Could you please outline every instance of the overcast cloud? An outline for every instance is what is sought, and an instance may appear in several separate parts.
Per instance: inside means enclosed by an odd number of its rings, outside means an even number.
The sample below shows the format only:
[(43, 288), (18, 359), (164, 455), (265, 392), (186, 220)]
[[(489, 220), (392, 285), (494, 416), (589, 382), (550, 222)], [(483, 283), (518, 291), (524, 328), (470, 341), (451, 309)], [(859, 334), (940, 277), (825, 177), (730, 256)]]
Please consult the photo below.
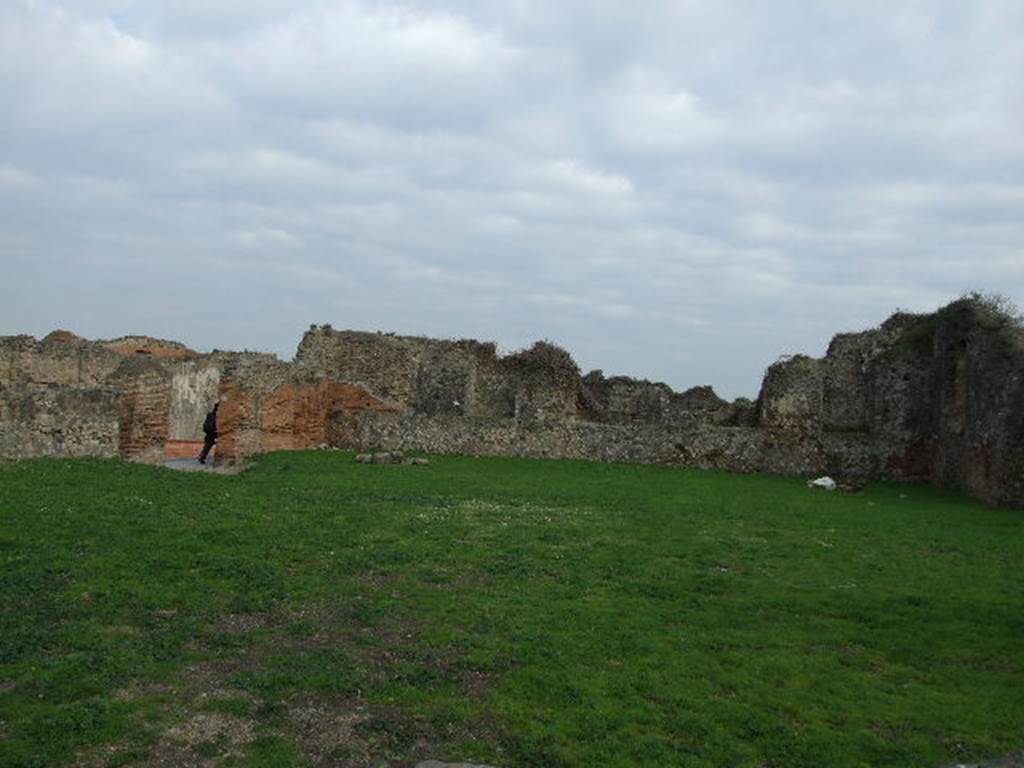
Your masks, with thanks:
[(992, 290), (1024, 304), (1024, 4), (1018, 1), (640, 1), (385, 2), (269, 0), (6, 0), (0, 9), (0, 334), (43, 334), (59, 326), (93, 338), (142, 333), (180, 340), (196, 348), (259, 348), (289, 359), (308, 324), (494, 340), (507, 351), (545, 337), (570, 349), (583, 368), (666, 381), (677, 389), (710, 382), (723, 396), (756, 396), (762, 370), (782, 353), (822, 354), (832, 333), (874, 326), (896, 309), (931, 310), (969, 289)]

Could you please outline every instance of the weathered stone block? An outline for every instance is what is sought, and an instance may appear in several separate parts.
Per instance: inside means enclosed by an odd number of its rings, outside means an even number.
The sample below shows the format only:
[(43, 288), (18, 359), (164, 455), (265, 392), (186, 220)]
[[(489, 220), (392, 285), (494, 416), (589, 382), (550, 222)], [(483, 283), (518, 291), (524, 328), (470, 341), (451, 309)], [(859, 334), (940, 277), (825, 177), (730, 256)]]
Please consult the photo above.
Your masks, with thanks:
[(122, 394), (115, 389), (95, 388), (77, 388), (30, 384), (17, 387), (0, 388), (0, 458), (28, 458), (37, 456), (84, 457), (112, 457), (117, 455), (119, 442), (119, 413)]
[(770, 429), (808, 432), (817, 430), (820, 426), (822, 411), (824, 368), (822, 361), (801, 355), (797, 355), (773, 364), (766, 373), (759, 398), (759, 426)]

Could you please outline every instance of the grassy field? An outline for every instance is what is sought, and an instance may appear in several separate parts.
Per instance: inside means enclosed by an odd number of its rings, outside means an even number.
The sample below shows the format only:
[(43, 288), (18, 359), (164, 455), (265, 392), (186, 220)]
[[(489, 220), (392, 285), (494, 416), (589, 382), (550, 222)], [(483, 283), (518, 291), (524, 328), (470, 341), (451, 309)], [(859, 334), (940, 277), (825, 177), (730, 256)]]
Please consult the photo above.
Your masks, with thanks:
[(344, 452), (268, 454), (240, 476), (188, 474), (112, 461), (35, 461), (0, 464), (0, 765), (410, 766), (427, 757), (509, 766), (735, 766), (785, 768), (833, 766), (937, 766), (1024, 748), (1024, 511), (994, 510), (958, 496), (923, 487), (879, 485), (851, 495), (808, 490), (801, 480), (594, 463), (434, 457), (431, 467), (361, 465)]

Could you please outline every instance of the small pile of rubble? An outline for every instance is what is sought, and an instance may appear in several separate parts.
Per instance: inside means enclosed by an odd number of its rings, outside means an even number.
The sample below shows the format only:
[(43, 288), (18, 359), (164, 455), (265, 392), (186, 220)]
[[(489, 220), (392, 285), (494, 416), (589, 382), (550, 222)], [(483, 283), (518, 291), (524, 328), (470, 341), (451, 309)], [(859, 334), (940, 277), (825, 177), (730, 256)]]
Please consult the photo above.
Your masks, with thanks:
[(389, 452), (367, 453), (356, 455), (356, 461), (361, 463), (374, 464), (426, 465), (429, 465), (429, 460), (425, 458), (406, 458), (402, 452), (398, 451), (391, 451)]

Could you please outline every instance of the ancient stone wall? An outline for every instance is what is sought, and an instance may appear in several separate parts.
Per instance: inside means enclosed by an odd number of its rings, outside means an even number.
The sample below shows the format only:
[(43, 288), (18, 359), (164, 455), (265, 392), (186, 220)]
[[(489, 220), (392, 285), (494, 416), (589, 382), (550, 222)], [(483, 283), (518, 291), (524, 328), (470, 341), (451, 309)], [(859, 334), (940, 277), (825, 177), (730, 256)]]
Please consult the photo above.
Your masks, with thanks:
[(124, 356), (99, 344), (85, 340), (65, 331), (55, 331), (40, 341), (28, 336), (0, 337), (0, 386), (10, 386), (20, 383), (50, 384), (80, 387), (101, 387), (122, 362)]
[(220, 362), (218, 427), (220, 435), (216, 451), (219, 459), (235, 460), (266, 451), (312, 448), (325, 444), (349, 446), (353, 439), (346, 431), (346, 420), (352, 412), (363, 410), (397, 411), (400, 407), (377, 399), (363, 387), (327, 379), (310, 367), (283, 363), (271, 357), (242, 354), (224, 357)]
[(359, 449), (389, 449), (666, 463), (737, 471), (925, 481), (962, 489), (996, 504), (1024, 506), (1024, 334), (1019, 323), (983, 300), (970, 297), (926, 316), (898, 313), (874, 330), (836, 335), (822, 360), (799, 355), (781, 360), (768, 368), (757, 401), (724, 402), (707, 386), (678, 393), (663, 384), (593, 372), (583, 377), (569, 353), (545, 341), (512, 355), (498, 356), (495, 344), (313, 328), (302, 338), (294, 364), (254, 353), (198, 354), (179, 344), (140, 336), (92, 343), (62, 331), (38, 341), (26, 336), (0, 338), (0, 456), (113, 454), (146, 461), (195, 452), (204, 415), (214, 401), (221, 401), (218, 460), (239, 459), (264, 451), (315, 447), (322, 444)]
[(573, 420), (580, 416), (579, 410), (581, 390), (579, 368), (568, 352), (548, 342), (537, 342), (528, 349), (502, 358), (498, 362), (502, 383), (498, 388), (513, 393), (513, 417), (521, 421)]
[(372, 450), (399, 450), (476, 455), (500, 455), (541, 458), (582, 459), (629, 463), (661, 463), (738, 472), (801, 475), (828, 472), (842, 478), (865, 477), (870, 472), (872, 445), (862, 438), (840, 440), (772, 432), (754, 427), (732, 427), (698, 423), (671, 431), (654, 424), (616, 424), (564, 420), (520, 422), (510, 419), (467, 419), (455, 417), (428, 417), (413, 413), (362, 412), (356, 416), (356, 446)]
[(110, 379), (110, 383), (122, 393), (119, 420), (119, 450), (125, 457), (141, 461), (157, 462), (163, 459), (169, 431), (169, 418), (171, 399), (171, 377), (166, 368), (155, 361), (145, 356), (126, 357)]
[(335, 331), (327, 327), (315, 327), (306, 333), (298, 348), (295, 364), (332, 380), (342, 381), (361, 386), (378, 398), (405, 409), (428, 415), (456, 414), (474, 418), (575, 418), (580, 385), (578, 368), (568, 353), (546, 342), (539, 342), (527, 350), (499, 358), (494, 344), (467, 340), (454, 341), (351, 331)]
[(447, 386), (449, 399), (464, 398), (468, 376), (469, 360), (453, 343), (415, 337), (406, 337), (389, 334), (346, 331), (340, 332), (323, 327), (307, 331), (298, 348), (295, 363), (308, 369), (322, 372), (329, 378), (362, 386), (377, 397), (412, 409), (416, 407), (419, 395), (421, 360), (427, 356), (433, 376), (422, 383), (428, 388), (433, 381), (441, 381)]
[[(111, 341), (89, 341), (66, 331), (55, 331), (39, 341), (28, 336), (0, 337), (0, 394), (8, 407), (0, 418), (0, 427), (6, 436), (0, 447), (0, 456), (45, 455), (120, 455), (137, 460), (161, 461), (168, 439), (192, 437), (202, 423), (202, 414), (194, 425), (196, 406), (192, 401), (192, 390), (203, 387), (184, 371), (199, 355), (180, 344), (146, 337), (127, 337)], [(174, 386), (169, 383), (170, 365), (178, 366), (185, 375)], [(216, 397), (215, 382), (211, 399)]]
[(119, 414), (122, 394), (117, 389), (103, 388), (67, 387), (52, 385), (21, 384), (13, 387), (0, 387), (0, 457), (25, 458), (40, 456), (73, 457), (112, 457), (117, 455), (119, 443)]
[(668, 385), (624, 377), (605, 378), (600, 371), (591, 371), (583, 380), (588, 416), (595, 421), (617, 424), (649, 424), (664, 423), (673, 420), (670, 406), (673, 394)]
[(838, 432), (866, 432), (870, 429), (869, 394), (869, 384), (866, 374), (871, 360), (885, 342), (878, 330), (858, 334), (848, 333), (835, 336), (829, 346), (824, 362), (822, 389), (821, 414), (822, 428)]
[(1008, 504), (1024, 499), (1024, 332), (1000, 313), (983, 303), (961, 301), (936, 313), (932, 338), (933, 372), (927, 426), (932, 429), (932, 471), (930, 479), (948, 486), (962, 488), (993, 503)]
[(763, 381), (758, 402), (758, 424), (763, 428), (771, 430), (794, 431), (806, 433), (818, 431), (821, 424), (824, 383), (823, 377), (825, 366), (823, 361), (800, 355), (779, 361), (769, 367)]
[(713, 423), (740, 426), (753, 425), (755, 418), (750, 401), (731, 404), (718, 397), (710, 386), (697, 386), (678, 394), (665, 384), (619, 376), (606, 379), (601, 371), (592, 371), (582, 378), (582, 417), (602, 423), (667, 425), (671, 428), (686, 427), (698, 423)]
[(198, 357), (197, 353), (178, 342), (144, 336), (127, 336), (100, 342), (105, 347), (122, 355), (144, 354), (159, 358), (171, 360), (182, 360)]

